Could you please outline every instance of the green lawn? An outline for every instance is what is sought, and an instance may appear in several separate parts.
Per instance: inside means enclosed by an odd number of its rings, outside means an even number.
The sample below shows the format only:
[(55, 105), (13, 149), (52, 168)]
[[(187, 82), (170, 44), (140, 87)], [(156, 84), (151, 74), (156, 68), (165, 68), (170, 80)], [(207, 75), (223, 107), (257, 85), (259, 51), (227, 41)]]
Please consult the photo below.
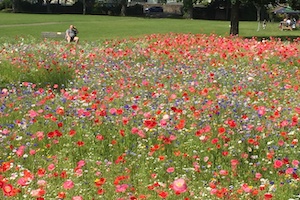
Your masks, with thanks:
[[(87, 40), (85, 41), (119, 38), (125, 38), (139, 36), (146, 34), (161, 33), (167, 33), (171, 32), (178, 33), (203, 33), (207, 34), (214, 33), (224, 36), (228, 35), (230, 21), (189, 20), (185, 19), (152, 18), (134, 17), (102, 16), (100, 15), (75, 15), (59, 14), (55, 15), (39, 14), (22, 14), (0, 13), (0, 37), (11, 38), (18, 36), (30, 35), (39, 39), (42, 31), (64, 31), (68, 28), (69, 24), (74, 24), (79, 28), (81, 41)], [(250, 37), (254, 36), (261, 37), (277, 36), (284, 37), (296, 37), (300, 36), (300, 30), (292, 31), (280, 31), (278, 28), (278, 23), (269, 23), (266, 30), (257, 31), (257, 22), (250, 22), (240, 21), (240, 36), (246, 37)]]

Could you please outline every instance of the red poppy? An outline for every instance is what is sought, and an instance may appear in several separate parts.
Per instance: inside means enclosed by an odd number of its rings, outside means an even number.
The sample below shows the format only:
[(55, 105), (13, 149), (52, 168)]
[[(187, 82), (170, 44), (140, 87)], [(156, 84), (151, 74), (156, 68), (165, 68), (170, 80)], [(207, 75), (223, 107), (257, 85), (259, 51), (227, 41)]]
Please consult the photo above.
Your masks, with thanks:
[(65, 192), (59, 192), (58, 194), (58, 198), (61, 199), (67, 198), (66, 197), (66, 196)]
[(0, 172), (4, 172), (10, 169), (11, 167), (10, 162), (3, 162), (1, 166), (0, 167)]
[(271, 193), (268, 193), (264, 194), (264, 196), (265, 200), (269, 200), (273, 198), (273, 195)]
[(149, 119), (144, 121), (144, 126), (145, 126), (150, 129), (154, 128), (157, 124), (157, 122), (153, 119)]
[(62, 135), (62, 134), (59, 130), (55, 130), (54, 132), (56, 137), (61, 137)]
[(81, 147), (84, 146), (85, 143), (82, 141), (77, 141), (77, 146)]
[(13, 192), (13, 188), (11, 184), (6, 184), (2, 186), (2, 189), (5, 196), (11, 196), (12, 192)]
[(177, 125), (174, 127), (179, 130), (184, 128), (185, 124), (185, 120), (183, 119), (181, 119)]
[(71, 137), (75, 135), (76, 133), (76, 131), (72, 129), (69, 131), (69, 134)]
[(224, 134), (226, 130), (224, 127), (219, 127), (218, 130), (219, 134)]
[(119, 132), (122, 137), (126, 136), (125, 135), (125, 130), (121, 129)]
[(62, 122), (58, 122), (58, 124), (57, 124), (60, 129), (63, 125), (63, 123)]
[(168, 192), (162, 191), (158, 191), (158, 195), (162, 198), (164, 199), (168, 197)]
[(97, 190), (97, 194), (102, 195), (103, 195), (105, 191), (103, 190), (105, 189), (100, 188)]
[(117, 115), (119, 115), (123, 114), (123, 110), (121, 109), (117, 109), (117, 113), (116, 111)]
[(96, 139), (100, 141), (103, 140), (104, 140), (104, 136), (100, 134), (98, 134), (97, 136), (96, 134)]
[(60, 177), (64, 179), (68, 177), (67, 174), (67, 172), (65, 170), (61, 172)]
[(46, 171), (44, 168), (39, 168), (37, 172), (37, 173), (39, 177), (43, 177), (45, 175)]
[(50, 132), (47, 134), (48, 138), (52, 138), (55, 137), (55, 133), (54, 132)]
[(4, 184), (2, 187), (2, 189), (4, 196), (16, 196), (20, 191), (19, 189), (15, 188), (10, 184)]
[(101, 186), (106, 182), (106, 178), (105, 178), (101, 177), (103, 178), (97, 179), (94, 181), (96, 187), (100, 187)]

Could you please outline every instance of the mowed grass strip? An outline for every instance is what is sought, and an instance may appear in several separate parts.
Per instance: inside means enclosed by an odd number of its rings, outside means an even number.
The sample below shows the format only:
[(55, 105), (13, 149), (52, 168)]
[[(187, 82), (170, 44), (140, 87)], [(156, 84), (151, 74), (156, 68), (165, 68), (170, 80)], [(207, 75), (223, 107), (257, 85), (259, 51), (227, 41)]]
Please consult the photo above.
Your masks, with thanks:
[[(10, 38), (31, 36), (40, 39), (41, 37), (41, 32), (46, 31), (54, 32), (66, 30), (70, 24), (76, 25), (80, 32), (81, 41), (92, 41), (108, 39), (138, 37), (149, 34), (168, 33), (172, 32), (175, 33), (212, 34), (212, 33), (223, 36), (228, 36), (230, 21), (202, 20), (175, 19), (165, 18), (155, 18), (133, 17), (106, 16), (100, 15), (78, 15), (58, 14), (54, 15), (46, 14), (24, 14), (0, 13), (0, 26), (1, 30), (0, 35), (1, 38)], [(282, 37), (280, 38), (289, 37), (295, 38), (300, 36), (300, 30), (290, 31), (283, 31), (279, 30), (277, 22), (273, 23), (268, 23), (267, 28), (257, 31), (258, 22), (240, 21), (240, 36), (245, 37)]]

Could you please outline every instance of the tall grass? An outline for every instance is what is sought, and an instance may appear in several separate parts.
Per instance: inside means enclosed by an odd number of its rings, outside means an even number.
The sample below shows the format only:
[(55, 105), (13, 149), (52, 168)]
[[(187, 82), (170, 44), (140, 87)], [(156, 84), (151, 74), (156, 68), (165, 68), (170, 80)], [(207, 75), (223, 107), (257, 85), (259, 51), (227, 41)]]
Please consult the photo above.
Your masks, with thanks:
[[(28, 42), (33, 43), (37, 42), (35, 38), (27, 37), (26, 39), (22, 39), (21, 42), (16, 43), (12, 42), (10, 43), (6, 41), (7, 43), (3, 44), (3, 51), (0, 57), (2, 61), (1, 62), (0, 84), (3, 87), (10, 84), (16, 84), (24, 82), (28, 82), (34, 84), (38, 87), (44, 88), (49, 86), (59, 89), (63, 87), (67, 87), (68, 83), (73, 79), (74, 79), (76, 67), (76, 55), (71, 62), (64, 62), (64, 55), (68, 55), (69, 51), (68, 46), (64, 46), (65, 50), (60, 49), (62, 44), (57, 43), (53, 46), (46, 42), (40, 45), (33, 47), (32, 45), (28, 45)], [(12, 45), (15, 48), (10, 52), (6, 52), (6, 47), (11, 48)]]

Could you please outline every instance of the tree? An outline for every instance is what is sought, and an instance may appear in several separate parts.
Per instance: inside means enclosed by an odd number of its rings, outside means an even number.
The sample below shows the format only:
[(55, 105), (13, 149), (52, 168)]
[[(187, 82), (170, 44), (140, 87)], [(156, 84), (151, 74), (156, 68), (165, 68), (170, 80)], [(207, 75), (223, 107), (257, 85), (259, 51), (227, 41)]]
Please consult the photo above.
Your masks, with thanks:
[(257, 31), (261, 30), (260, 29), (260, 27), (261, 15), (260, 17), (261, 10), (263, 7), (269, 4), (273, 4), (277, 3), (277, 0), (250, 0), (254, 5), (256, 9), (257, 13), (257, 18), (258, 26)]
[(230, 35), (238, 35), (239, 33), (239, 10), (241, 2), (240, 0), (231, 0), (231, 14), (230, 21), (231, 19), (230, 28)]
[(240, 5), (243, 3), (253, 3), (256, 8), (257, 12), (257, 20), (259, 24), (258, 27), (260, 27), (260, 14), (262, 6), (266, 5), (274, 1), (274, 2), (277, 0), (231, 0), (231, 5), (232, 3), (231, 10), (231, 22), (230, 31), (230, 35), (238, 35), (239, 33), (239, 13)]
[(95, 0), (81, 0), (78, 2), (82, 3), (82, 14), (84, 15), (88, 14), (92, 12), (92, 9), (95, 4)]
[[(231, 15), (230, 20), (231, 18), (230, 30), (230, 34), (233, 35), (238, 35), (239, 31), (239, 12), (240, 4), (243, 2), (252, 1), (250, 0), (229, 0), (231, 3)], [(183, 2), (183, 7), (184, 13), (187, 18), (192, 18), (193, 4), (197, 2), (202, 2), (202, 0), (182, 0)], [(212, 0), (211, 3), (212, 3), (218, 0)]]
[(184, 17), (189, 19), (192, 18), (193, 14), (193, 4), (196, 3), (192, 0), (183, 0), (183, 7)]
[(83, 0), (83, 15), (87, 14), (86, 13), (86, 0)]
[(120, 1), (121, 7), (121, 11), (120, 15), (122, 16), (126, 16), (126, 9), (128, 2), (128, 0), (122, 0)]
[(52, 0), (46, 0), (47, 12), (47, 13), (51, 13), (51, 5), (50, 5)]
[(300, 0), (286, 0), (286, 3), (292, 8), (296, 10), (300, 10)]
[(20, 12), (20, 0), (13, 0), (12, 3), (12, 9), (14, 13)]

